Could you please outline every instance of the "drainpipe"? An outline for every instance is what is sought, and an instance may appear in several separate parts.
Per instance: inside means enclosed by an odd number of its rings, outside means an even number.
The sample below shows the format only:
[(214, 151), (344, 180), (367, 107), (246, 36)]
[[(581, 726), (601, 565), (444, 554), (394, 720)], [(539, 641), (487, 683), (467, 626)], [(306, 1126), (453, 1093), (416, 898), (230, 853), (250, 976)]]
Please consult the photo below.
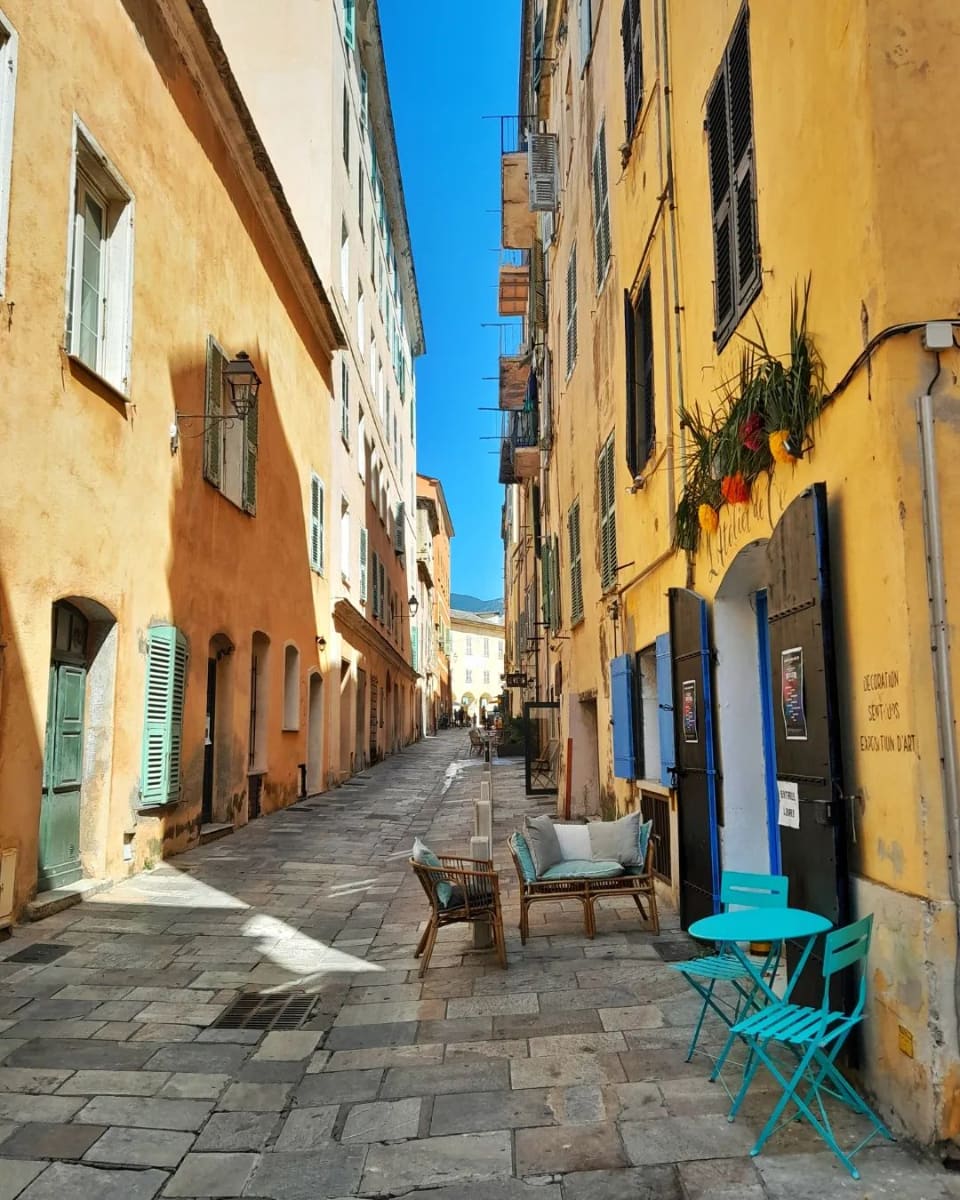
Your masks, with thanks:
[[(682, 344), (681, 339), (681, 316), (675, 184), (672, 141), (672, 90), (669, 61), (668, 0), (660, 0), (659, 13), (659, 36), (657, 43), (663, 102), (663, 137), (666, 159), (666, 190), (669, 200), (667, 207), (673, 287), (677, 409), (681, 411), (685, 406)], [(685, 487), (687, 482), (685, 429), (681, 423), (679, 430), (681, 488)], [(692, 587), (694, 580), (694, 561), (692, 553), (687, 552), (686, 587)], [(672, 427), (668, 432), (668, 450), (672, 445)]]
[[(917, 401), (917, 415), (920, 449), (923, 525), (930, 611), (930, 628), (941, 775), (950, 858), (950, 893), (954, 903), (960, 941), (960, 795), (958, 791), (958, 762), (947, 615), (940, 495), (936, 461), (932, 388), (940, 372), (939, 354), (937, 371), (927, 390)], [(960, 953), (955, 958), (954, 981), (955, 1016), (960, 1030)]]

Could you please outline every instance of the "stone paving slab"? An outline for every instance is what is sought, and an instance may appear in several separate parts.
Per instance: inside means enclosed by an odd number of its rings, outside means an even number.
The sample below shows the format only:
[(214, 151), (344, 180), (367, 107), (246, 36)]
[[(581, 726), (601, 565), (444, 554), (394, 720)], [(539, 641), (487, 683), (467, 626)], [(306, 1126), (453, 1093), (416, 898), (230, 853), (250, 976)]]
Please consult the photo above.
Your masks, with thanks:
[[(795, 1123), (779, 1132), (755, 1161), (747, 1156), (773, 1100), (758, 1078), (732, 1126), (723, 1089), (707, 1082), (709, 1058), (683, 1059), (700, 1005), (681, 976), (661, 960), (632, 903), (603, 902), (595, 941), (584, 938), (580, 902), (563, 900), (535, 909), (526, 947), (518, 939), (517, 883), (504, 839), (527, 812), (550, 809), (525, 799), (517, 763), (495, 764), (495, 843), (511, 968), (504, 973), (491, 952), (474, 950), (468, 928), (445, 929), (424, 981), (412, 952), (424, 926), (427, 905), (405, 861), (415, 833), (440, 852), (464, 850), (483, 767), (464, 758), (465, 738), (455, 734), (428, 739), (292, 813), (279, 812), (112, 888), (78, 907), (16, 932), (14, 948), (45, 940), (73, 947), (54, 963), (18, 965), (2, 961), (13, 951), (0, 943), (0, 1200), (137, 1200), (168, 1196), (192, 1200), (339, 1200), (407, 1195), (440, 1200), (816, 1200), (832, 1197), (960, 1199), (960, 1181), (929, 1160), (915, 1161), (902, 1146), (867, 1148), (859, 1158), (864, 1179), (855, 1185), (807, 1126)], [(212, 1021), (246, 987), (303, 991), (317, 999), (310, 1021), (297, 1030), (225, 1029)], [(689, 946), (673, 912), (663, 905), (663, 941)], [(857, 1117), (843, 1112), (836, 1123), (841, 1142), (863, 1136)], [(723, 1031), (708, 1019), (700, 1045), (716, 1053)], [(210, 893), (224, 898), (212, 917)]]

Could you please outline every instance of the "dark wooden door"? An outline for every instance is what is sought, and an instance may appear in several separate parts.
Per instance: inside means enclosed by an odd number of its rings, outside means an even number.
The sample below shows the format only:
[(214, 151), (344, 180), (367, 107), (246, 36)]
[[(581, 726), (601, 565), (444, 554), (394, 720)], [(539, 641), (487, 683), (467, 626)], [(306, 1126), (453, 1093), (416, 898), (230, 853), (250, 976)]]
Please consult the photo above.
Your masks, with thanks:
[[(818, 912), (838, 926), (848, 919), (848, 880), (831, 593), (826, 488), (819, 482), (796, 498), (782, 516), (768, 544), (769, 567), (768, 609), (777, 781), (797, 788), (798, 827), (780, 822), (782, 870), (790, 880), (790, 905)], [(823, 994), (821, 939), (793, 996), (800, 1003), (819, 1003)], [(788, 965), (792, 969), (799, 955), (799, 947), (788, 947)]]
[(79, 879), (82, 873), (79, 853), (85, 696), (87, 671), (85, 659), (88, 622), (71, 605), (59, 604), (54, 609), (52, 658), (50, 670), (38, 847), (38, 885), (42, 890), (60, 887)]
[(714, 743), (714, 723), (710, 643), (706, 603), (698, 594), (686, 589), (670, 589), (669, 600), (678, 813), (681, 924), (684, 929), (698, 919), (717, 911), (719, 900), (719, 865), (717, 819), (717, 776)]
[(205, 729), (204, 759), (202, 791), (201, 824), (212, 823), (213, 805), (215, 744), (217, 661), (215, 657), (208, 659)]

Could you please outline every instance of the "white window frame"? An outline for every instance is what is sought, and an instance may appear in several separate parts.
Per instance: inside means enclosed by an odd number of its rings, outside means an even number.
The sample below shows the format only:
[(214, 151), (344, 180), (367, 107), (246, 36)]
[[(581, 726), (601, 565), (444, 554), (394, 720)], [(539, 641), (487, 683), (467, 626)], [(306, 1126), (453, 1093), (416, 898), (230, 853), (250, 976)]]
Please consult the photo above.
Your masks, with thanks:
[(361, 409), (358, 419), (357, 428), (357, 470), (361, 481), (366, 482), (366, 438), (365, 434), (366, 426), (366, 419), (364, 414)]
[(281, 728), (283, 732), (298, 731), (300, 727), (300, 653), (295, 643), (287, 641), (284, 646), (282, 721)]
[[(73, 122), (64, 319), (64, 349), (70, 359), (92, 373), (125, 399), (129, 399), (132, 338), (132, 312), (135, 203), (132, 192), (83, 122), (75, 113)], [(98, 329), (96, 364), (89, 363), (79, 355), (80, 326), (79, 321), (80, 272), (74, 270), (78, 244), (83, 235), (78, 203), (81, 190), (87, 191), (104, 207), (105, 225), (101, 266), (101, 324)]]
[(340, 260), (340, 267), (341, 277), (340, 281), (342, 296), (349, 303), (350, 283), (350, 268), (349, 233), (345, 219), (342, 218), (341, 227)]
[(362, 282), (358, 276), (357, 293), (357, 348), (361, 359), (365, 358), (366, 344), (365, 307), (365, 295), (363, 289)]
[(6, 294), (6, 268), (12, 159), (17, 68), (18, 36), (14, 28), (0, 10), (0, 298)]
[(340, 410), (340, 436), (345, 446), (349, 451), (350, 443), (350, 378), (349, 361), (347, 356), (344, 352), (341, 359)]

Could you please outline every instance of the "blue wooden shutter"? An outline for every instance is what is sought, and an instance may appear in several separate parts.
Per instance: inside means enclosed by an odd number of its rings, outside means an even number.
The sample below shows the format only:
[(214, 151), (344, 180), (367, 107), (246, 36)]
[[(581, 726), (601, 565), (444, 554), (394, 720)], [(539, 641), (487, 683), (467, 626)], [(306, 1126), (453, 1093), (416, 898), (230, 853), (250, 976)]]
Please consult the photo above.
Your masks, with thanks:
[(675, 731), (674, 727), (671, 649), (669, 632), (656, 637), (657, 691), (661, 770), (660, 782), (669, 788), (675, 785), (674, 775), (676, 766)]
[(344, 20), (344, 40), (347, 46), (351, 49), (355, 49), (355, 39), (356, 0), (344, 0), (344, 6), (343, 10)]
[(148, 629), (148, 651), (145, 693), (145, 709), (141, 772), (141, 802), (145, 805), (161, 805), (177, 800), (180, 794), (181, 769), (182, 727), (187, 655), (184, 637), (173, 625), (159, 625)]
[(611, 693), (614, 761), (614, 775), (618, 778), (632, 779), (636, 777), (635, 732), (633, 707), (634, 703), (634, 660), (632, 655), (625, 654), (611, 660)]

